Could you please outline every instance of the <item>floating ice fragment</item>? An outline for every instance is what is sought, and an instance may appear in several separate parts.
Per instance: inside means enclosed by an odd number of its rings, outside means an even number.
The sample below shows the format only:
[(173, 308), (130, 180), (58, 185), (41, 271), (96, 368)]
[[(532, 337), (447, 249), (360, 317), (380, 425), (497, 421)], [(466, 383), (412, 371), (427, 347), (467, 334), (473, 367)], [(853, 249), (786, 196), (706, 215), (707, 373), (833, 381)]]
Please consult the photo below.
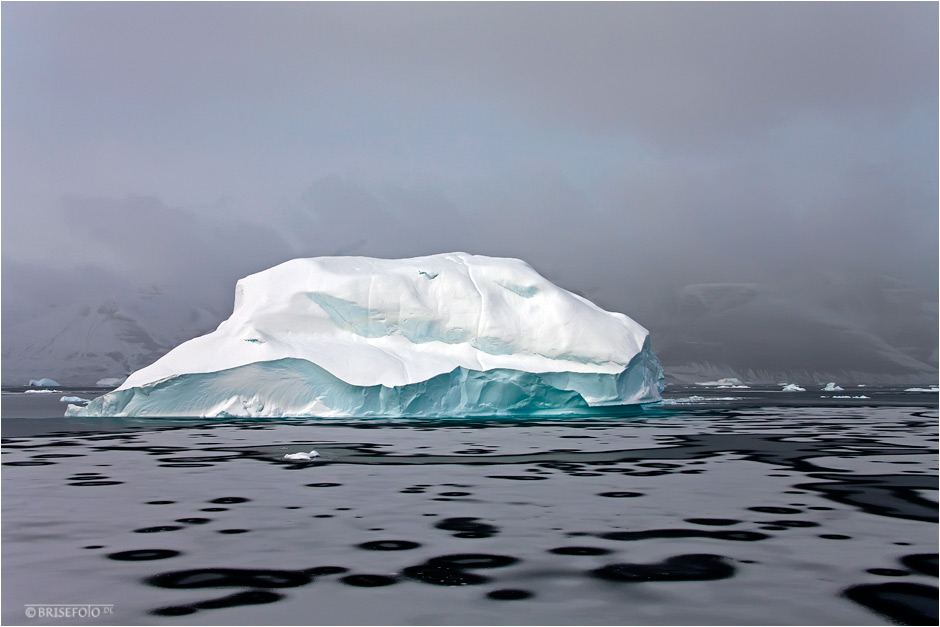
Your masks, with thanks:
[(807, 391), (802, 387), (796, 384), (785, 384), (782, 391), (787, 392), (800, 392)]
[(706, 398), (701, 396), (694, 395), (689, 397), (674, 399), (663, 399), (663, 404), (680, 404), (700, 402), (706, 400)]
[(40, 390), (27, 390), (23, 393), (28, 394), (49, 394), (58, 392), (58, 390), (53, 390), (44, 389)]
[(843, 391), (843, 388), (837, 385), (833, 382), (830, 382), (826, 384), (826, 385), (823, 389), (823, 391)]
[(695, 395), (689, 397), (670, 399), (664, 399), (661, 401), (663, 405), (672, 405), (691, 404), (705, 402), (721, 402), (741, 400), (744, 397), (706, 397)]
[(301, 452), (288, 454), (284, 455), (283, 459), (291, 461), (310, 461), (312, 458), (319, 457), (319, 453), (314, 450), (309, 451), (311, 452)]
[(80, 397), (74, 396), (63, 396), (60, 398), (60, 402), (73, 403), (85, 403), (90, 402), (90, 399), (85, 399)]
[(745, 385), (740, 379), (732, 377), (727, 378), (721, 378), (715, 381), (698, 382), (694, 384), (696, 385), (709, 387), (728, 388), (749, 388), (749, 386)]
[(929, 392), (935, 393), (940, 392), (940, 387), (933, 386), (935, 387), (926, 388), (914, 387), (905, 389), (904, 392), (926, 392), (931, 393)]
[(849, 395), (835, 395), (831, 398), (838, 399), (869, 399), (870, 397), (862, 395), (851, 396)]

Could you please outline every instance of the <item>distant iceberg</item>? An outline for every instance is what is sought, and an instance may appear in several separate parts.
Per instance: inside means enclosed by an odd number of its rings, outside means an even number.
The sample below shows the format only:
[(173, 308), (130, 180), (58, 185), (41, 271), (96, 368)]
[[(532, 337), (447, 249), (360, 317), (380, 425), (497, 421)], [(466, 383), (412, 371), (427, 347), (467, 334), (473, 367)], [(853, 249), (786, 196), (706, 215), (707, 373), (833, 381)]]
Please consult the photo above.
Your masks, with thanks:
[(935, 393), (940, 392), (940, 387), (933, 386), (935, 387), (926, 388), (916, 387), (908, 388), (903, 391), (907, 392), (924, 392), (931, 393), (929, 392)]
[(837, 385), (834, 382), (830, 382), (826, 384), (827, 385), (823, 388), (823, 391), (843, 391), (843, 388)]
[(56, 381), (49, 378), (41, 378), (39, 379), (31, 379), (28, 384), (31, 387), (50, 387), (61, 386), (61, 384)]
[(60, 398), (60, 402), (75, 403), (87, 403), (91, 399), (86, 399), (81, 397), (65, 395)]
[(429, 416), (577, 415), (610, 411), (618, 407), (659, 401), (664, 382), (662, 368), (650, 349), (648, 331), (624, 314), (607, 312), (587, 300), (551, 284), (523, 261), (455, 253), (400, 260), (387, 260), (359, 257), (327, 257), (293, 260), (238, 281), (233, 314), (213, 332), (180, 345), (152, 365), (134, 373), (115, 390), (82, 407), (70, 406), (66, 414), (86, 416), (274, 417), (291, 416)]
[(695, 395), (687, 397), (668, 399), (663, 399), (661, 403), (665, 406), (672, 405), (676, 405), (693, 404), (707, 402), (727, 402), (740, 400), (744, 397), (706, 397)]
[(787, 392), (802, 392), (807, 391), (802, 387), (796, 384), (784, 384), (782, 391)]
[(745, 385), (739, 378), (728, 377), (730, 378), (722, 378), (715, 381), (696, 382), (695, 385), (710, 387), (727, 388), (748, 388), (749, 386)]
[(116, 377), (114, 378), (103, 378), (97, 381), (95, 385), (102, 387), (116, 387), (120, 385), (124, 379), (123, 377)]

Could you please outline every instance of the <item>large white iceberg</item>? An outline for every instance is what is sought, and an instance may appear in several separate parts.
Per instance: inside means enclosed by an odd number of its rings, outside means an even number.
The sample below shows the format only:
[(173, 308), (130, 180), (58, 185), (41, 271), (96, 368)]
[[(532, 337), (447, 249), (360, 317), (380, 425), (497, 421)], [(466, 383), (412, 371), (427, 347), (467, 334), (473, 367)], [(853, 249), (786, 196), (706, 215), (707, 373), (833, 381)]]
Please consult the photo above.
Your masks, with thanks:
[(66, 414), (89, 416), (198, 416), (202, 417), (564, 415), (578, 415), (660, 400), (663, 383), (662, 367), (650, 350), (648, 331), (624, 314), (607, 312), (587, 300), (554, 285), (521, 260), (453, 253), (399, 260), (347, 257), (296, 259), (238, 281), (233, 314), (213, 332), (181, 344), (153, 364), (130, 375), (120, 387), (82, 407), (70, 406)]

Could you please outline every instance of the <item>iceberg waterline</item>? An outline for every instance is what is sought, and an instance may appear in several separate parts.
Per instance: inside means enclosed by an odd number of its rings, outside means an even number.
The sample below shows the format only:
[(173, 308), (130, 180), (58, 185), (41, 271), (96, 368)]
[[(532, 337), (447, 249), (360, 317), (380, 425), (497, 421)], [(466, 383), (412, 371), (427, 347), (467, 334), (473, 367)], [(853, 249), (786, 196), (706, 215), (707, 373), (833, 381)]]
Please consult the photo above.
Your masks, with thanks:
[[(290, 359), (250, 364), (221, 372), (182, 375), (139, 387), (115, 391), (94, 400), (85, 407), (70, 406), (65, 415), (125, 417), (348, 417), (537, 416), (585, 415), (609, 411), (612, 407), (657, 401), (662, 384), (656, 373), (657, 359), (647, 350), (638, 355), (636, 365), (615, 375), (562, 372), (536, 373), (503, 369), (479, 371), (460, 368), (418, 383), (397, 387), (375, 386), (355, 386), (344, 382), (312, 362)], [(167, 398), (173, 398), (172, 410), (167, 407)], [(585, 395), (595, 400), (593, 404), (586, 402)]]
[(236, 287), (235, 311), (216, 331), (182, 344), (154, 364), (132, 374), (119, 388), (83, 407), (70, 406), (67, 414), (89, 416), (270, 417), (293, 416), (433, 417), (442, 416), (579, 415), (611, 407), (659, 401), (663, 383), (662, 367), (650, 350), (648, 331), (625, 315), (608, 312), (546, 280), (522, 261), (454, 253), (402, 260), (338, 257), (293, 260), (241, 280)]

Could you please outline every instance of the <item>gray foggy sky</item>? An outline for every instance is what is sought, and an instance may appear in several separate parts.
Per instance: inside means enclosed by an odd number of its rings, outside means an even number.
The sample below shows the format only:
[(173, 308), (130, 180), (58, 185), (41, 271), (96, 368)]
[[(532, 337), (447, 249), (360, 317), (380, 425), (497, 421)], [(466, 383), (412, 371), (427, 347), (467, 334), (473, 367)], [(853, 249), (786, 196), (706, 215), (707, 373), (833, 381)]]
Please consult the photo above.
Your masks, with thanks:
[(625, 312), (666, 287), (725, 281), (795, 281), (814, 272), (886, 274), (933, 292), (937, 289), (938, 7), (936, 3), (578, 3), (464, 4), (442, 3), (2, 3), (2, 248), (6, 275), (85, 267), (134, 281), (219, 286), (220, 299), (230, 300), (234, 278), (294, 256), (341, 253), (399, 256), (454, 250), (521, 257), (563, 285)]

